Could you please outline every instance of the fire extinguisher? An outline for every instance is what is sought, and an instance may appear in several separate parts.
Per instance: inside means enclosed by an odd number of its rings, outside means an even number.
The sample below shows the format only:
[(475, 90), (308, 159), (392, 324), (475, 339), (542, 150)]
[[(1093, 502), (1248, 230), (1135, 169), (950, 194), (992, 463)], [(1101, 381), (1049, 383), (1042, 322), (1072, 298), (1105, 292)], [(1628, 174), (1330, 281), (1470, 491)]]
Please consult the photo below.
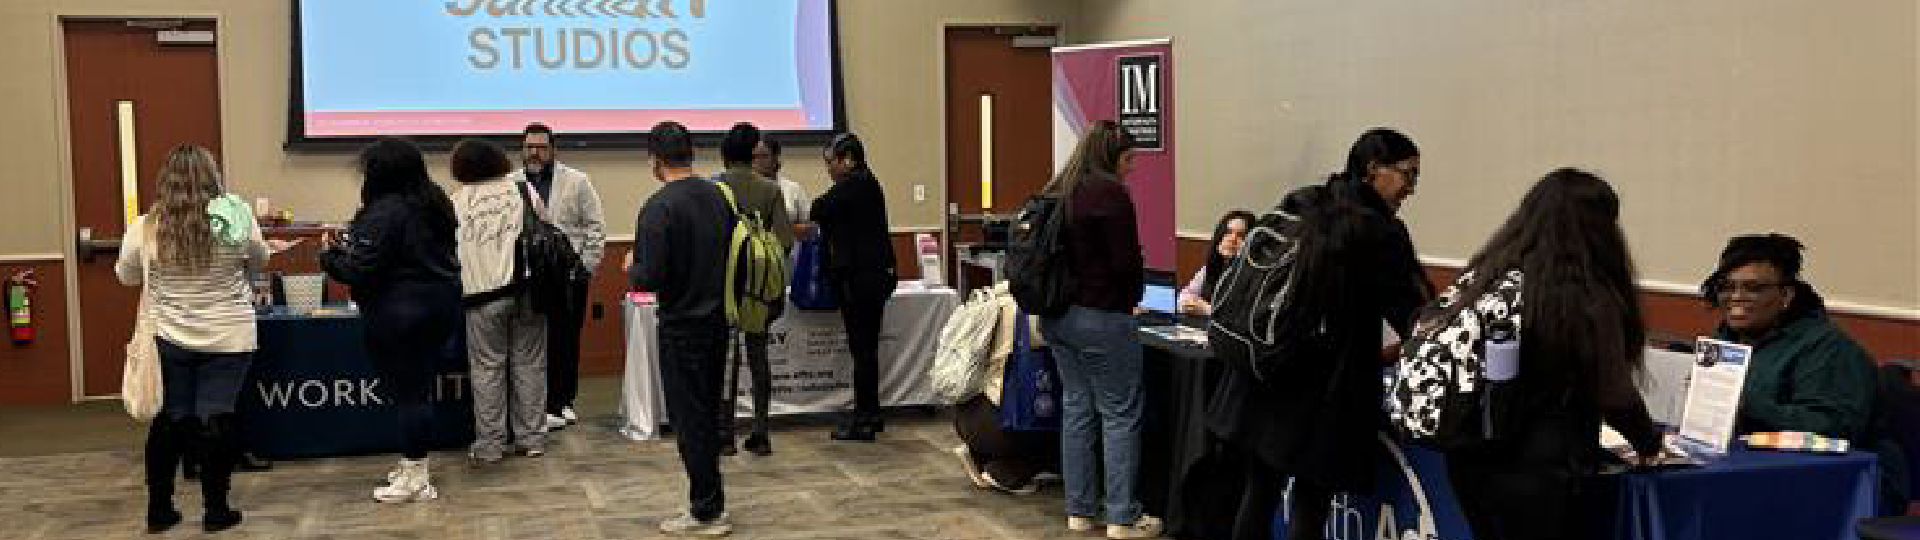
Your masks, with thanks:
[(32, 312), (30, 300), (30, 290), (38, 284), (33, 278), (33, 270), (26, 270), (15, 274), (4, 282), (5, 306), (8, 317), (11, 340), (14, 345), (19, 346), (30, 344), (34, 338), (34, 329), (32, 325)]

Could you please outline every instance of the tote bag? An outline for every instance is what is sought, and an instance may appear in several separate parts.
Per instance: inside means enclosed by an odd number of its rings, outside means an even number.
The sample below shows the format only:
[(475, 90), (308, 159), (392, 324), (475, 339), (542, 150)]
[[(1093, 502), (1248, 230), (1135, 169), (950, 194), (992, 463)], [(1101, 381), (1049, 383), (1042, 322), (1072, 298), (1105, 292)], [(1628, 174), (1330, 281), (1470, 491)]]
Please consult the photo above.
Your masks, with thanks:
[(162, 404), (163, 384), (157, 349), (157, 332), (151, 311), (153, 302), (151, 289), (152, 279), (151, 267), (153, 263), (154, 238), (143, 219), (141, 232), (144, 242), (142, 250), (142, 285), (133, 332), (126, 346), (126, 359), (123, 370), (121, 398), (129, 414), (137, 420), (146, 421), (155, 417)]
[(1057, 431), (1060, 426), (1060, 385), (1054, 360), (1048, 348), (1036, 348), (1031, 345), (1029, 318), (1023, 311), (1018, 317), (1015, 328), (1014, 348), (1006, 362), (1000, 404), (1000, 417), (1002, 429), (1010, 431)]
[(825, 262), (823, 241), (819, 236), (815, 237), (801, 242), (796, 250), (794, 272), (789, 282), (791, 289), (790, 298), (795, 307), (804, 310), (838, 310), (838, 296), (837, 291), (825, 276)]

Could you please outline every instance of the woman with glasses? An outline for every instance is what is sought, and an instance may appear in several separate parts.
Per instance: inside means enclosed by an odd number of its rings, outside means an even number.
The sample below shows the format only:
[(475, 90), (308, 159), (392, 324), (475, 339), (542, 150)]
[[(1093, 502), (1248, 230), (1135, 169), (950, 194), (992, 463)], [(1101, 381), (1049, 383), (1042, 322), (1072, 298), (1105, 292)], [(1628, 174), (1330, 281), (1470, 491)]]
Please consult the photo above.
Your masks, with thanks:
[(1720, 312), (1721, 320), (1715, 335), (1718, 339), (1753, 346), (1754, 354), (1748, 370), (1736, 428), (1741, 433), (1788, 431), (1810, 432), (1857, 441), (1866, 434), (1875, 388), (1874, 362), (1866, 351), (1827, 316), (1821, 296), (1800, 277), (1803, 245), (1793, 237), (1777, 234), (1739, 236), (1732, 239), (1722, 251), (1719, 265), (1701, 288), (1706, 300)]

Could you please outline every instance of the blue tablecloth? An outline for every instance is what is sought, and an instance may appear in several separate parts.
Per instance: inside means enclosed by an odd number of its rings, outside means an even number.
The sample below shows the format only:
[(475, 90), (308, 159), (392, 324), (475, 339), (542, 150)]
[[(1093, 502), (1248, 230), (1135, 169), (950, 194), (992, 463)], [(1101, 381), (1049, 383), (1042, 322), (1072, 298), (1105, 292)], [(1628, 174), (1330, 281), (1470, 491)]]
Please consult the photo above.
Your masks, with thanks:
[[(238, 404), (245, 443), (249, 451), (270, 458), (311, 457), (395, 452), (398, 448), (397, 423), (390, 398), (364, 348), (362, 321), (356, 317), (264, 315), (258, 325), (259, 347)], [(458, 447), (472, 442), (473, 420), (463, 343), (456, 339), (442, 356), (434, 390), (435, 407), (434, 438), (437, 448)]]
[(1703, 467), (1623, 475), (1620, 506), (1615, 523), (1618, 538), (1634, 540), (1778, 539), (1809, 540), (1854, 540), (1854, 522), (1874, 515), (1878, 496), (1878, 466), (1875, 454), (1856, 452), (1839, 456), (1735, 449), (1725, 459)]
[[(1701, 467), (1631, 473), (1609, 476), (1617, 490), (1617, 507), (1597, 510), (1612, 513), (1610, 538), (1629, 540), (1854, 540), (1854, 522), (1874, 514), (1877, 497), (1877, 459), (1872, 453), (1825, 455), (1735, 449), (1726, 459)], [(1394, 443), (1382, 438), (1391, 459), (1383, 464), (1376, 492), (1368, 495), (1341, 495), (1336, 498), (1327, 531), (1329, 539), (1415, 538), (1443, 540), (1467, 540), (1473, 537), (1448, 483), (1444, 455), (1427, 449)], [(1276, 518), (1274, 539), (1285, 538), (1284, 507)]]

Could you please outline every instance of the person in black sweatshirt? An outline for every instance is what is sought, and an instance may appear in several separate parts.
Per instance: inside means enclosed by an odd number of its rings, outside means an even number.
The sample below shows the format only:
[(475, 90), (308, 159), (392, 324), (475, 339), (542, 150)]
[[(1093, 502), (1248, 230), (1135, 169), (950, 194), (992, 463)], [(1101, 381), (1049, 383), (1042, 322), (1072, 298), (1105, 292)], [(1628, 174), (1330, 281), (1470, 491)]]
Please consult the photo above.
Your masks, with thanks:
[(723, 306), (726, 289), (726, 263), (735, 215), (716, 183), (693, 174), (693, 143), (685, 127), (675, 122), (661, 122), (651, 131), (652, 172), (664, 185), (650, 197), (640, 210), (629, 277), (631, 286), (656, 293), (659, 367), (670, 421), (674, 427), (677, 447), (690, 484), (690, 507), (687, 513), (661, 523), (663, 533), (702, 536), (724, 536), (732, 530), (724, 509), (724, 493), (719, 464), (721, 439), (717, 424), (723, 391), (722, 376), (730, 333)]
[(431, 443), (433, 411), (429, 398), (436, 371), (447, 347), (464, 323), (459, 265), (455, 251), (456, 217), (447, 195), (430, 180), (421, 152), (412, 144), (399, 138), (383, 138), (364, 149), (359, 156), (362, 204), (345, 235), (330, 237), (320, 256), (321, 267), (333, 279), (350, 285), (353, 298), (364, 312), (366, 345), (396, 406), (402, 458), (388, 485), (375, 490), (374, 499), (384, 502), (431, 500), (438, 495), (430, 481), (426, 455)]
[[(1637, 461), (1646, 462), (1659, 454), (1660, 436), (1634, 385), (1634, 373), (1642, 367), (1644, 328), (1637, 302), (1633, 264), (1618, 220), (1620, 203), (1613, 189), (1599, 177), (1576, 169), (1559, 169), (1537, 182), (1505, 223), (1467, 265), (1476, 276), (1460, 285), (1457, 298), (1477, 298), (1510, 270), (1521, 270), (1520, 369), (1508, 388), (1513, 402), (1500, 405), (1495, 414), (1506, 414), (1507, 424), (1494, 426), (1499, 439), (1483, 448), (1447, 454), (1450, 481), (1476, 538), (1490, 540), (1575, 538), (1592, 523), (1581, 480), (1598, 472), (1600, 454), (1596, 435), (1603, 420), (1631, 441)], [(1451, 309), (1427, 320), (1449, 320)]]
[(834, 440), (871, 441), (884, 429), (878, 397), (878, 345), (885, 307), (896, 286), (895, 257), (889, 233), (886, 201), (882, 186), (869, 168), (862, 142), (853, 133), (842, 133), (827, 146), (824, 160), (836, 184), (814, 201), (809, 213), (825, 237), (827, 277), (839, 291), (841, 310), (853, 363), (854, 408), (832, 435)]

